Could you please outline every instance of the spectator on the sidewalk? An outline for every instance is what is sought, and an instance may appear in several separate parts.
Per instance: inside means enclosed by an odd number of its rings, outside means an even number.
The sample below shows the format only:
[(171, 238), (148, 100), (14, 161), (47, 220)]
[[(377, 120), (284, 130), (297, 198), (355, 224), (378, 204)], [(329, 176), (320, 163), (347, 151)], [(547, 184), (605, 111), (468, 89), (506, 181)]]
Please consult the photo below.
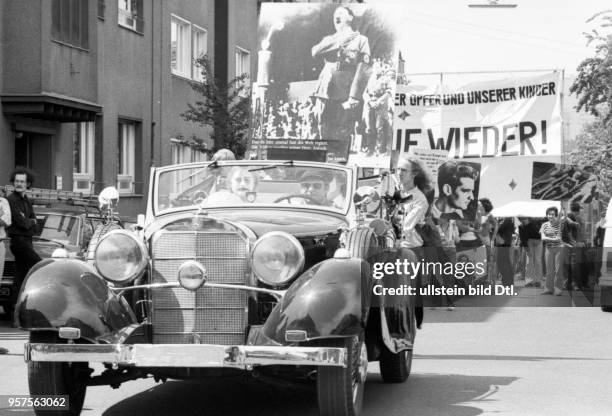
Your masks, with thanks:
[[(453, 264), (457, 262), (457, 251), (456, 246), (460, 239), (460, 233), (455, 219), (451, 219), (446, 216), (441, 214), (432, 203), (432, 215), (434, 220), (437, 224), (437, 228), (441, 238), (441, 251), (439, 251), (441, 264), (445, 264), (448, 262)], [(456, 282), (453, 274), (443, 273), (442, 276), (442, 284), (446, 287), (452, 287)], [(445, 299), (447, 303), (447, 310), (454, 310), (454, 297), (447, 295)]]
[(33, 209), (32, 204), (26, 194), (26, 190), (30, 188), (34, 180), (33, 175), (29, 170), (22, 168), (17, 168), (12, 174), (10, 180), (15, 190), (7, 197), (10, 207), (12, 224), (7, 230), (11, 240), (10, 248), (15, 258), (15, 272), (13, 284), (12, 300), (15, 301), (24, 279), (31, 268), (41, 259), (35, 251), (33, 247), (32, 238), (35, 233), (37, 225), (36, 216)]
[(567, 217), (575, 222), (572, 231), (572, 236), (574, 240), (574, 246), (572, 252), (571, 272), (568, 276), (568, 285), (574, 290), (579, 290), (589, 288), (589, 268), (587, 262), (587, 254), (586, 252), (587, 242), (584, 217), (580, 214), (581, 206), (579, 202), (573, 202), (570, 206), (570, 212)]
[(512, 264), (510, 259), (510, 255), (512, 248), (512, 240), (514, 232), (514, 222), (513, 218), (505, 218), (499, 226), (495, 239), (496, 253), (496, 263), (498, 268), (498, 272), (502, 274), (502, 285), (507, 286), (514, 284), (514, 276)]
[(481, 240), (485, 246), (487, 257), (487, 274), (491, 281), (491, 277), (494, 273), (495, 267), (493, 259), (493, 238), (497, 231), (498, 224), (491, 212), (493, 208), (491, 201), (487, 198), (481, 198), (479, 201), (484, 213), (481, 217), (481, 226), (479, 235)]
[(554, 294), (558, 296), (562, 294), (563, 279), (562, 266), (562, 251), (561, 253), (562, 244), (558, 211), (557, 207), (551, 207), (546, 210), (546, 214), (548, 221), (543, 223), (540, 229), (541, 238), (544, 245), (545, 254), (546, 274), (545, 289), (542, 294)]
[(603, 254), (604, 239), (606, 228), (606, 212), (602, 210), (600, 220), (596, 223), (595, 228), (596, 228), (595, 235), (593, 240), (593, 244), (596, 249), (596, 258), (594, 266), (594, 277), (597, 278), (601, 277), (602, 258)]
[(520, 217), (521, 224), (518, 228), (521, 249), (524, 250), (526, 259), (525, 270), (525, 274), (526, 282), (525, 287), (541, 287), (542, 273), (542, 266), (541, 262), (542, 252), (542, 242), (539, 230), (541, 226), (535, 218)]
[(481, 198), (479, 201), (483, 211), (483, 213), (480, 220), (481, 224), (479, 234), (481, 240), (487, 249), (487, 256), (490, 256), (491, 252), (491, 247), (492, 237), (496, 231), (497, 226), (497, 222), (491, 213), (493, 206), (491, 202), (488, 198)]
[(576, 267), (575, 256), (576, 239), (578, 223), (574, 219), (573, 214), (566, 214), (565, 210), (562, 208), (560, 215), (559, 222), (561, 241), (561, 268), (563, 285), (563, 289), (572, 290), (572, 275)]

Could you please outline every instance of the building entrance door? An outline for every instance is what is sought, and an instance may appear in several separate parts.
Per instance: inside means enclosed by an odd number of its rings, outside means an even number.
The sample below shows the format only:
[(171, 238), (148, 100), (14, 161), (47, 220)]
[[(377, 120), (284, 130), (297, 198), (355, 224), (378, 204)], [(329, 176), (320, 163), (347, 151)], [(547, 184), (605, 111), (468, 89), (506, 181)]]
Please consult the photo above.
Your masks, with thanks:
[(52, 135), (27, 132), (17, 132), (15, 139), (15, 166), (24, 166), (30, 169), (34, 172), (36, 179), (34, 186), (38, 188), (52, 188), (52, 161), (53, 157), (52, 148)]

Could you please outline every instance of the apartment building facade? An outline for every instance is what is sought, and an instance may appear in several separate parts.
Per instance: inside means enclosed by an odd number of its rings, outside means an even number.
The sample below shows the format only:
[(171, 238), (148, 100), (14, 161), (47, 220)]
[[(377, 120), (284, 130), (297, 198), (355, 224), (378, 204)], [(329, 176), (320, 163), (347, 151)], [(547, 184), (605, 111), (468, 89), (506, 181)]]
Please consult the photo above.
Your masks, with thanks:
[(241, 73), (254, 74), (256, 52), (257, 0), (22, 0), (0, 3), (1, 28), (0, 39), (0, 183), (8, 183), (10, 172), (17, 166), (27, 166), (37, 174), (35, 186), (96, 194), (105, 186), (115, 185), (122, 195), (121, 212), (129, 217), (143, 212), (150, 167), (205, 159), (207, 154), (188, 145), (195, 137), (210, 145), (208, 130), (185, 120), (179, 115), (197, 98), (190, 84), (202, 78), (193, 61), (203, 53), (210, 55), (216, 76), (228, 80)]

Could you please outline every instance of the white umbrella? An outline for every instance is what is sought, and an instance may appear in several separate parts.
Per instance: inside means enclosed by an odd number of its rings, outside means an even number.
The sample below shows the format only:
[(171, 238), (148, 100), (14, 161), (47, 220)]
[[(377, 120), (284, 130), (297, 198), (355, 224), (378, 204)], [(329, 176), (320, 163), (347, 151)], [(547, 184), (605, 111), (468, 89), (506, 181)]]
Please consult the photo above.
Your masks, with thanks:
[(528, 200), (524, 201), (513, 201), (502, 206), (494, 208), (491, 213), (495, 217), (525, 217), (544, 218), (546, 215), (546, 210), (551, 207), (556, 207), (559, 211), (561, 207), (561, 201), (539, 200)]

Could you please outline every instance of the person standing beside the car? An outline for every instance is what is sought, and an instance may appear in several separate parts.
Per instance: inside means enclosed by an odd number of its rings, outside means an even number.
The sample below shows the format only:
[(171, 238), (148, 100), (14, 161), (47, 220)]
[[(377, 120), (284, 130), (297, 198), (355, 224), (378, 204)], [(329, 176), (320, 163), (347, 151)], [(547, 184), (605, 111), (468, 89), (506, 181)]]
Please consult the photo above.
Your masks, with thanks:
[(421, 164), (417, 160), (399, 159), (397, 170), (401, 195), (403, 200), (407, 200), (403, 205), (402, 235), (402, 239), (401, 243), (402, 247), (413, 249), (418, 259), (424, 258), (422, 249), (423, 241), (417, 230), (417, 225), (423, 223), (429, 207), (426, 196), (417, 184), (421, 184), (421, 188), (427, 186), (427, 183), (421, 183), (427, 176)]
[[(401, 224), (401, 234), (400, 245), (401, 249), (410, 249), (412, 253), (403, 253), (399, 256), (418, 262), (423, 260), (425, 256), (423, 245), (423, 240), (418, 231), (416, 226), (425, 224), (425, 217), (429, 208), (429, 204), (425, 193), (429, 193), (430, 183), (430, 179), (424, 167), (418, 160), (402, 158), (398, 162), (397, 168), (398, 184), (401, 200), (405, 201), (402, 205), (403, 214)], [(415, 313), (417, 321), (417, 327), (420, 327), (423, 320), (423, 301), (419, 292), (421, 284), (422, 272), (415, 279), (415, 286), (417, 291)]]
[(39, 256), (35, 251), (33, 247), (32, 238), (35, 232), (37, 223), (35, 214), (32, 205), (25, 192), (33, 184), (33, 175), (29, 170), (22, 168), (17, 168), (12, 174), (10, 180), (13, 185), (14, 191), (6, 197), (10, 207), (12, 224), (7, 230), (11, 241), (10, 248), (15, 258), (15, 272), (12, 294), (13, 300), (15, 301), (24, 279), (31, 267), (41, 260)]

